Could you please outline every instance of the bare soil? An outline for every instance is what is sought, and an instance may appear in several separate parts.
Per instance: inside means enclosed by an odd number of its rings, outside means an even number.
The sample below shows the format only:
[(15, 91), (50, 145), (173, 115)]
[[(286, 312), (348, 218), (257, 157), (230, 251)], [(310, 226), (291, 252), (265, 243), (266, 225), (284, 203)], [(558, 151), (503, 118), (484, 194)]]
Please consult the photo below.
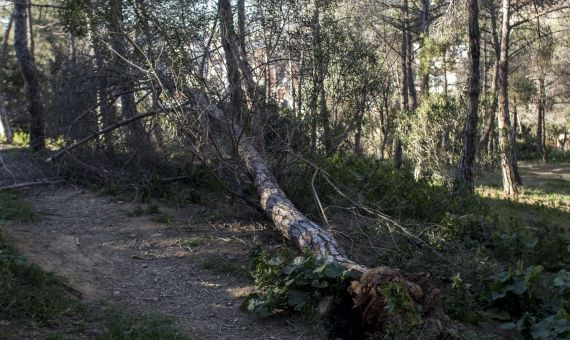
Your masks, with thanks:
[[(254, 318), (240, 310), (241, 298), (250, 291), (252, 282), (247, 276), (204, 268), (204, 261), (218, 257), (221, 261), (244, 271), (249, 252), (259, 244), (267, 246), (280, 244), (284, 241), (250, 208), (220, 200), (208, 204), (179, 207), (160, 205), (161, 219), (152, 214), (132, 214), (142, 208), (137, 202), (125, 202), (116, 197), (104, 196), (67, 184), (36, 187), (24, 190), (26, 199), (33, 204), (41, 217), (38, 222), (25, 224), (12, 222), (0, 224), (0, 230), (11, 238), (17, 249), (45, 270), (56, 273), (66, 278), (71, 286), (81, 293), (86, 304), (97, 305), (104, 301), (129, 314), (159, 313), (175, 320), (176, 325), (194, 339), (292, 339), (311, 338), (310, 332), (298, 322), (284, 318), (265, 320)], [(26, 168), (27, 158), (12, 152), (8, 155), (0, 151), (3, 159), (18, 181), (33, 180), (46, 174), (32, 165)], [(15, 179), (0, 166), (0, 183), (7, 184)]]

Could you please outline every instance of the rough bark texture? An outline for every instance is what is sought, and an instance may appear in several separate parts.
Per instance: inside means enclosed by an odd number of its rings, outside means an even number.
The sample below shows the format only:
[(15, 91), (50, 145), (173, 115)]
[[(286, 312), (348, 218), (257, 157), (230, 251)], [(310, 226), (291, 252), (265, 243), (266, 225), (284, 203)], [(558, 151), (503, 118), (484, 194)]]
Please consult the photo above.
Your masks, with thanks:
[(29, 114), (30, 146), (35, 152), (45, 148), (45, 127), (44, 108), (42, 102), (37, 70), (28, 43), (28, 8), (30, 4), (28, 0), (14, 0), (14, 14), (15, 28), (14, 43), (17, 57), (25, 84), (25, 91), (27, 99), (27, 107)]
[(515, 176), (512, 164), (512, 148), (510, 135), (511, 127), (509, 116), (508, 87), (508, 77), (509, 67), (508, 58), (510, 31), (510, 0), (503, 0), (502, 10), (503, 12), (503, 17), (501, 35), (501, 43), (499, 65), (499, 96), (498, 100), (499, 106), (498, 116), (499, 126), (499, 147), (501, 163), (501, 167), (503, 180), (503, 190), (506, 195), (518, 195), (518, 190), (515, 180)]
[(6, 29), (3, 36), (3, 40), (2, 44), (0, 48), (0, 123), (2, 124), (5, 138), (7, 143), (11, 144), (13, 141), (13, 132), (8, 112), (6, 106), (4, 91), (4, 76), (3, 71), (6, 58), (5, 59), (6, 53), (8, 40), (10, 32), (12, 27), (13, 21), (13, 15), (11, 15), (8, 22)]
[(463, 133), (463, 144), (462, 153), (459, 166), (459, 171), (458, 182), (466, 184), (472, 192), (474, 189), (474, 181), (472, 168), (475, 157), (479, 100), (480, 66), (480, 41), (479, 18), (479, 11), (478, 0), (468, 0), (467, 4), (469, 16), (469, 48), (470, 70), (468, 82), (467, 118)]

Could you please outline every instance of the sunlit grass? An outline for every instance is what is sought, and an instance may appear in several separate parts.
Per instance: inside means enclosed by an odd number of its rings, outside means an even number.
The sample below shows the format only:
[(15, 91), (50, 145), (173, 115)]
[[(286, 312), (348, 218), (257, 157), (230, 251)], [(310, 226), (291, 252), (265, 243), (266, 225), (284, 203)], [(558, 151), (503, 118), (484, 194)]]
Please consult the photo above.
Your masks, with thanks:
[(570, 164), (564, 163), (545, 164), (525, 162), (520, 164), (520, 171), (524, 186), (519, 187), (519, 195), (515, 197), (506, 197), (502, 191), (501, 175), (498, 171), (487, 173), (477, 180), (480, 185), (476, 189), (478, 196), (493, 199), (498, 208), (505, 209), (510, 212), (516, 213), (520, 216), (535, 221), (542, 221), (547, 220), (565, 227), (570, 227), (570, 181)]

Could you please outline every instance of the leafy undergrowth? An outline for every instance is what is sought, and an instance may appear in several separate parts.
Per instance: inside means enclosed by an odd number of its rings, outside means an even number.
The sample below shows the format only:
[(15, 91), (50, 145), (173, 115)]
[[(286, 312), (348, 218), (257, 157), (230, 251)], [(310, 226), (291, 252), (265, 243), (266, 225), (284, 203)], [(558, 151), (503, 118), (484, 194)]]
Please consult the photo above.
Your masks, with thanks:
[(260, 316), (266, 316), (285, 311), (298, 311), (313, 312), (314, 307), (328, 299), (333, 299), (331, 303), (338, 303), (342, 292), (348, 288), (347, 283), (350, 278), (355, 278), (358, 274), (346, 271), (342, 266), (324, 262), (323, 260), (318, 260), (311, 254), (293, 257), (292, 251), (282, 251), (274, 255), (263, 251), (256, 255), (256, 263), (253, 272), (256, 290), (249, 297), (246, 303), (246, 309), (253, 314)]
[[(385, 265), (411, 272), (428, 272), (437, 286), (443, 290), (440, 307), (450, 316), (465, 326), (463, 336), (484, 325), (487, 333), (538, 339), (570, 337), (569, 293), (570, 287), (567, 270), (570, 263), (570, 239), (567, 228), (570, 214), (562, 205), (542, 204), (552, 192), (547, 189), (524, 189), (538, 198), (534, 200), (508, 200), (501, 196), (475, 195), (455, 192), (448, 184), (430, 180), (415, 181), (408, 171), (397, 171), (389, 164), (374, 160), (336, 155), (331, 158), (312, 160), (322, 168), (313, 181), (314, 166), (299, 162), (285, 181), (286, 190), (293, 200), (314, 218), (321, 221), (321, 211), (313, 194), (313, 187), (332, 227), (342, 233), (340, 237), (352, 257), (370, 267)], [(294, 291), (296, 281), (302, 282), (306, 278), (289, 277), (284, 269), (295, 263), (286, 262), (280, 273), (273, 278), (277, 283), (270, 290), (280, 294), (264, 294), (269, 285), (258, 282), (256, 300), (250, 300), (251, 310), (273, 305), (274, 296), (285, 296), (275, 310), (295, 310), (287, 295), (281, 290)], [(267, 258), (263, 267), (265, 271), (276, 270), (274, 258)], [(418, 327), (411, 325), (387, 328), (391, 332)], [(318, 310), (318, 303), (309, 299), (310, 309)], [(310, 286), (305, 293), (309, 295), (321, 288)], [(385, 218), (381, 213), (388, 214), (400, 223)], [(568, 196), (559, 192), (565, 205)]]

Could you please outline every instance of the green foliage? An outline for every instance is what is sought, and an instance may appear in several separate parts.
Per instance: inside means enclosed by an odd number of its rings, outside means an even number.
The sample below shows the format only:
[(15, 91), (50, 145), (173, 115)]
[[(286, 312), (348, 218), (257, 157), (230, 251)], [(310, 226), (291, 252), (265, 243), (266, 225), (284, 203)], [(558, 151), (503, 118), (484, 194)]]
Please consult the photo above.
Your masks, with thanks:
[(407, 293), (405, 287), (401, 284), (392, 282), (381, 285), (377, 288), (386, 301), (386, 308), (389, 313), (395, 317), (388, 326), (386, 332), (386, 338), (399, 338), (404, 335), (409, 335), (418, 331), (422, 323), (421, 312), (420, 308)]
[(526, 75), (517, 74), (511, 78), (510, 82), (510, 86), (511, 94), (516, 105), (526, 104), (530, 102), (537, 92), (535, 82)]
[[(334, 180), (341, 190), (350, 197), (368, 206), (376, 208), (390, 216), (409, 221), (440, 222), (448, 211), (458, 211), (469, 205), (478, 205), (469, 197), (454, 197), (448, 185), (439, 185), (425, 181), (417, 182), (409, 172), (396, 170), (391, 163), (368, 158), (336, 154), (330, 157), (316, 161)], [(298, 170), (305, 174), (285, 180), (285, 187), (287, 192), (298, 205), (305, 207), (305, 210), (317, 216), (318, 212), (311, 187), (313, 168), (302, 163)], [(343, 200), (335, 189), (322, 177), (318, 177), (314, 184), (320, 199), (325, 206), (342, 204)]]
[(16, 146), (24, 147), (28, 147), (29, 145), (29, 138), (30, 140), (29, 134), (20, 130), (18, 130), (14, 132), (13, 140), (12, 144)]
[(28, 203), (23, 200), (17, 192), (13, 191), (0, 191), (0, 220), (14, 220), (22, 222), (32, 222), (38, 219), (38, 216), (33, 207)]
[(570, 305), (570, 273), (563, 269), (549, 278), (546, 285), (540, 289), (535, 288), (541, 283), (542, 266), (531, 266), (522, 271), (511, 271), (498, 274), (491, 286), (491, 296), (501, 310), (508, 311), (512, 314), (518, 314), (518, 321), (505, 324), (501, 327), (508, 329), (515, 328), (522, 338), (543, 339), (560, 339), (570, 337), (570, 316), (568, 312)]
[(533, 311), (532, 309), (537, 307), (540, 302), (535, 293), (543, 267), (539, 265), (527, 267), (524, 271), (516, 270), (502, 272), (496, 275), (490, 287), (491, 299), (504, 310), (508, 311), (512, 316), (520, 317), (521, 313)]
[[(384, 226), (370, 223), (364, 234), (366, 238), (377, 237), (382, 240), (393, 239), (396, 245), (370, 262), (365, 262), (368, 266), (387, 265), (394, 266), (410, 272), (427, 271), (437, 280), (450, 283), (445, 293), (444, 307), (447, 313), (459, 321), (475, 323), (489, 318), (517, 322), (527, 313), (536, 319), (528, 329), (550, 317), (540, 325), (561, 322), (558, 317), (553, 317), (568, 300), (563, 294), (552, 292), (551, 276), (570, 265), (569, 239), (564, 224), (556, 223), (550, 207), (456, 193), (443, 184), (432, 181), (416, 181), (408, 172), (395, 170), (391, 164), (369, 159), (336, 154), (325, 159), (312, 159), (324, 170), (330, 181), (353, 200), (349, 202), (335, 190), (322, 174), (312, 183), (313, 167), (297, 163), (293, 171), (297, 175), (286, 179), (286, 190), (296, 203), (315, 216), (321, 216), (312, 192), (313, 184), (324, 207), (360, 204), (379, 210), (402, 221), (411, 233), (420, 235), (421, 243), (397, 232), (388, 232)], [(524, 213), (535, 212), (539, 218), (530, 220)], [(360, 233), (351, 233), (353, 241), (360, 242)], [(336, 215), (330, 208), (327, 212), (330, 218)], [(489, 281), (490, 275), (502, 273)], [(369, 247), (369, 242), (365, 241), (363, 247)]]
[(446, 51), (449, 47), (449, 42), (445, 41), (437, 40), (427, 34), (422, 34), (422, 47), (419, 52), (419, 61), (420, 65), (419, 72), (420, 75), (430, 74), (430, 68), (434, 58), (440, 57), (444, 55)]
[(346, 289), (348, 279), (355, 277), (355, 273), (349, 272), (339, 265), (327, 262), (322, 259), (316, 259), (314, 255), (308, 254), (292, 258), (290, 254), (282, 252), (272, 257), (266, 252), (261, 252), (257, 257), (253, 276), (255, 280), (255, 290), (247, 299), (244, 306), (249, 312), (259, 316), (266, 316), (280, 312), (289, 311), (301, 311), (314, 313), (321, 299), (328, 296), (339, 298), (341, 290)]
[(60, 22), (67, 31), (78, 37), (83, 37), (87, 35), (88, 31), (88, 13), (90, 1), (88, 0), (63, 0), (59, 10)]
[(450, 316), (456, 319), (464, 322), (473, 323), (481, 319), (481, 315), (478, 304), (478, 298), (472, 290), (472, 285), (463, 281), (459, 273), (451, 278), (451, 288), (447, 294), (445, 307)]
[(28, 262), (25, 257), (17, 254), (14, 250), (7, 246), (0, 234), (0, 320), (15, 321), (35, 326), (48, 326), (63, 322), (66, 316), (82, 313), (83, 309), (70, 295), (60, 278), (50, 273), (45, 272), (36, 266)]
[(161, 339), (168, 340), (189, 339), (189, 337), (185, 336), (173, 326), (173, 320), (157, 315), (131, 316), (126, 316), (114, 310), (107, 310), (103, 321), (103, 334), (101, 338), (111, 340), (157, 340)]
[(444, 176), (447, 169), (455, 167), (460, 156), (457, 150), (461, 150), (462, 142), (461, 135), (464, 124), (464, 105), (461, 98), (456, 98), (438, 94), (434, 94), (422, 100), (419, 107), (412, 113), (400, 114), (398, 126), (398, 133), (404, 145), (406, 155), (416, 164), (421, 162), (424, 168), (428, 169)]

